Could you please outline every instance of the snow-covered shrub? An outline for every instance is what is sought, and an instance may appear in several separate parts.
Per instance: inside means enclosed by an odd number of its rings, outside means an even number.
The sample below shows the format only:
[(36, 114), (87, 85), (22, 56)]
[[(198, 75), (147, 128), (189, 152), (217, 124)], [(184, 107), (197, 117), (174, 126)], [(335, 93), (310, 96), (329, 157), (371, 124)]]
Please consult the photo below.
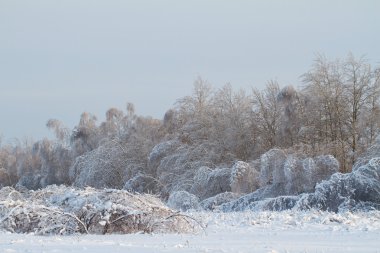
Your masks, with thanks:
[(201, 166), (196, 172), (193, 178), (193, 183), (190, 190), (191, 193), (197, 196), (201, 199), (203, 199), (203, 196), (207, 194), (208, 189), (205, 188), (207, 188), (209, 175), (211, 173), (212, 169), (208, 167), (204, 166)]
[(216, 195), (220, 193), (227, 192), (231, 191), (231, 168), (219, 168), (212, 170), (207, 167), (200, 167), (196, 173), (193, 180), (194, 182), (190, 190), (190, 193), (194, 194), (202, 200)]
[(192, 194), (185, 191), (178, 191), (171, 193), (167, 202), (167, 205), (171, 208), (182, 211), (193, 210), (198, 210), (200, 206), (199, 203), (199, 198), (196, 196)]
[(346, 209), (350, 210), (354, 208), (359, 204), (364, 203), (370, 203), (373, 208), (380, 208), (380, 157), (376, 158), (373, 158), (366, 164), (347, 174), (335, 173), (328, 181), (323, 181), (316, 186), (316, 191), (308, 199), (309, 204), (314, 207), (324, 210), (332, 211), (336, 212), (341, 209)]
[(31, 190), (36, 190), (40, 188), (41, 188), (41, 180), (42, 176), (40, 174), (36, 173), (27, 173), (21, 177), (16, 185), (18, 187), (24, 187)]
[(137, 174), (137, 175), (128, 180), (125, 184), (123, 188), (123, 189), (131, 192), (142, 193), (153, 193), (157, 192), (160, 186), (156, 179), (150, 176), (142, 174)]
[(354, 165), (352, 170), (355, 170), (362, 166), (366, 164), (374, 157), (380, 157), (380, 134), (375, 140), (374, 144), (365, 151), (356, 161)]
[(190, 191), (191, 188), (194, 182), (193, 180), (197, 170), (202, 166), (213, 167), (219, 157), (218, 151), (214, 145), (210, 143), (204, 143), (200, 145), (190, 145), (178, 142), (178, 145), (174, 152), (168, 154), (162, 158), (156, 172), (156, 177), (162, 185), (163, 185), (167, 195), (175, 191), (182, 191), (180, 190)]
[(91, 188), (80, 190), (63, 186), (49, 186), (41, 190), (21, 193), (9, 187), (0, 189), (0, 230), (21, 233), (54, 234), (93, 233), (99, 234), (118, 233), (133, 233), (142, 232), (151, 233), (190, 232), (199, 228), (195, 221), (179, 214), (168, 208), (158, 199), (150, 195), (135, 195), (123, 190), (98, 190)]
[[(260, 187), (273, 188), (264, 192), (269, 193), (269, 196), (262, 197), (275, 197), (283, 195), (293, 195), (305, 192), (310, 192), (314, 190), (315, 185), (319, 182), (328, 178), (339, 170), (339, 162), (332, 155), (322, 155), (314, 158), (306, 157), (302, 154), (287, 154), (283, 151), (278, 149), (272, 149), (261, 156), (260, 163)], [(278, 194), (273, 195), (275, 192)]]
[(305, 180), (304, 174), (302, 160), (297, 157), (294, 155), (289, 155), (286, 160), (284, 164), (284, 172), (286, 181), (286, 185), (285, 187), (286, 191), (284, 195), (288, 195), (289, 194), (291, 195), (298, 194), (304, 191), (304, 178)]
[(286, 180), (286, 194), (291, 195), (299, 194), (303, 192), (310, 192), (314, 191), (315, 185), (320, 181), (327, 178), (337, 171), (338, 167), (337, 165), (337, 161), (334, 157), (330, 156), (319, 156), (313, 159), (309, 157), (305, 158), (302, 156), (292, 154), (288, 155), (284, 165), (284, 168)]
[(339, 163), (337, 159), (330, 155), (322, 155), (314, 158), (316, 169), (313, 174), (313, 180), (316, 184), (317, 183), (327, 179), (333, 174), (339, 171)]
[(314, 174), (316, 174), (317, 168), (314, 159), (310, 158), (305, 158), (302, 162), (303, 183), (303, 187), (305, 192), (309, 192), (313, 191), (316, 183), (317, 183), (315, 179)]
[(316, 185), (315, 192), (309, 194), (305, 193), (297, 196), (284, 196), (273, 198), (263, 198), (266, 194), (264, 188), (252, 193), (244, 196), (234, 201), (222, 205), (221, 210), (226, 211), (259, 210), (268, 210), (279, 211), (289, 209), (307, 210), (313, 208), (321, 210), (336, 212), (343, 211), (364, 211), (376, 209), (380, 211), (380, 157), (376, 158), (372, 158), (367, 164), (360, 167), (348, 174), (336, 173), (331, 176), (329, 180), (325, 180)]
[(272, 198), (278, 194), (277, 192), (273, 191), (273, 187), (262, 187), (254, 192), (242, 196), (236, 199), (229, 202), (223, 203), (225, 204), (220, 205), (219, 209), (225, 212), (229, 212), (242, 211), (248, 210), (251, 204), (262, 200), (266, 198)]
[(271, 149), (271, 150), (262, 155), (260, 159), (260, 186), (263, 187), (268, 185), (277, 184), (285, 184), (286, 182), (284, 171), (284, 164), (287, 157), (284, 151), (279, 149)]
[(233, 165), (231, 173), (231, 191), (235, 193), (249, 193), (255, 191), (259, 186), (259, 172), (257, 172), (255, 168), (249, 164), (241, 161), (238, 161)]
[(259, 211), (282, 211), (291, 209), (296, 205), (297, 201), (299, 201), (300, 197), (298, 196), (282, 196), (274, 198), (270, 198), (255, 202), (254, 202), (248, 206), (250, 210)]
[(201, 207), (206, 210), (213, 210), (218, 209), (219, 206), (225, 203), (231, 202), (241, 196), (241, 195), (236, 193), (230, 192), (225, 192), (206, 199), (200, 202)]
[(148, 160), (148, 169), (151, 175), (155, 175), (158, 167), (159, 167), (162, 159), (167, 156), (175, 152), (175, 151), (180, 144), (177, 140), (171, 140), (164, 142), (160, 143), (155, 146), (154, 146), (149, 155)]
[(74, 186), (81, 187), (91, 186), (97, 188), (121, 188), (124, 186), (125, 170), (128, 161), (124, 157), (124, 151), (118, 146), (111, 143), (105, 143), (97, 148), (77, 158), (70, 169), (70, 177), (73, 182)]

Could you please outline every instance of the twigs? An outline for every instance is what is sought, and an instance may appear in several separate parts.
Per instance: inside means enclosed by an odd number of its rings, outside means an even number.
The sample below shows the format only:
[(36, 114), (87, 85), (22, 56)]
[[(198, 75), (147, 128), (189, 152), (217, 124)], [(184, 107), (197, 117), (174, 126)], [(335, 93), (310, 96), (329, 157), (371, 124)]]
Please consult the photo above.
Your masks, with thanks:
[(78, 223), (82, 225), (86, 233), (89, 234), (89, 232), (85, 223), (80, 220), (76, 215), (70, 213), (64, 212), (57, 210), (51, 209), (53, 208), (43, 207), (43, 209), (50, 211), (54, 213), (60, 214), (63, 215), (68, 216), (75, 219)]
[[(166, 216), (166, 220), (176, 217), (184, 217), (188, 219), (191, 219), (192, 220), (201, 227), (204, 232), (205, 232), (205, 228), (206, 229), (201, 222), (196, 219), (195, 218), (185, 214), (181, 213), (177, 213), (179, 212), (175, 213), (167, 217)], [(188, 221), (186, 219), (184, 220)]]
[(206, 229), (201, 222), (196, 219), (195, 218), (188, 215), (182, 213), (176, 212), (166, 217), (162, 220), (160, 220), (152, 224), (151, 226), (152, 230), (154, 226), (161, 223), (161, 224), (168, 220), (178, 217), (183, 218), (183, 220), (187, 222), (190, 226), (192, 224), (189, 221), (189, 219), (193, 221), (202, 229), (204, 233), (206, 233), (205, 229)]
[(0, 222), (0, 224), (4, 224), (2, 223), (7, 220), (17, 208), (21, 207), (21, 205), (18, 205), (13, 208), (11, 210), (7, 215), (7, 216), (4, 217)]

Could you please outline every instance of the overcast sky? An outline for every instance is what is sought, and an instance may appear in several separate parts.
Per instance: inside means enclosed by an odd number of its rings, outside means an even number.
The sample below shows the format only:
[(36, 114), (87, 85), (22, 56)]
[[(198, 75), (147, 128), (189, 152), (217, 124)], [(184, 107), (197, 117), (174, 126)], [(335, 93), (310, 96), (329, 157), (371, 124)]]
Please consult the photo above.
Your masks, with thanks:
[(365, 55), (373, 65), (380, 65), (380, 1), (350, 0), (328, 0), (324, 1), (290, 0), (191, 0), (187, 1), (139, 0), (133, 1), (119, 0), (0, 0), (0, 131), (6, 140), (28, 136), (38, 139), (48, 134), (44, 123), (52, 117), (61, 120), (72, 128), (79, 120), (80, 114), (85, 111), (95, 114), (101, 119), (108, 108), (115, 107), (124, 109), (127, 101), (134, 103), (138, 114), (161, 118), (177, 99), (190, 94), (194, 80), (200, 75), (218, 88), (228, 82), (235, 88), (249, 90), (253, 87), (262, 88), (269, 79), (277, 79), (281, 85), (292, 84), (296, 86), (300, 84), (299, 76), (309, 70), (316, 53), (324, 53), (328, 58), (345, 57), (350, 50), (356, 56)]

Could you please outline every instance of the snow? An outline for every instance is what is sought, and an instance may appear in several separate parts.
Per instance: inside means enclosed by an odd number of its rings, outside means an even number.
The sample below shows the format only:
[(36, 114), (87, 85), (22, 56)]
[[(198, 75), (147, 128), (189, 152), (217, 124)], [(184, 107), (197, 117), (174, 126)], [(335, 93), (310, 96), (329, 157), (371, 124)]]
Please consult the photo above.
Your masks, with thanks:
[(69, 252), (76, 253), (91, 252), (95, 253), (102, 252), (204, 252), (256, 252), (261, 253), (284, 252), (332, 252), (336, 253), (343, 252), (369, 252), (373, 253), (380, 252), (379, 246), (380, 226), (380, 211), (350, 213), (334, 213), (311, 210), (304, 212), (299, 211), (295, 212), (288, 211), (280, 212), (251, 212), (219, 213), (205, 212), (185, 213), (201, 221), (206, 225), (206, 229), (194, 234), (139, 234), (117, 235), (81, 235), (59, 236), (39, 236), (31, 234), (16, 234), (0, 232), (0, 252), (27, 252), (31, 253), (44, 252)]

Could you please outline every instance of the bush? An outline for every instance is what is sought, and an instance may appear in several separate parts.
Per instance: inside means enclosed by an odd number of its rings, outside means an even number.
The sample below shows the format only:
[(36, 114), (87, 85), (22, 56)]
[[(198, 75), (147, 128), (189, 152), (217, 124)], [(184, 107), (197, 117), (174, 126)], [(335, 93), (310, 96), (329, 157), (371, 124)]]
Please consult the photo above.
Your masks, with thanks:
[(224, 204), (221, 208), (223, 211), (264, 210), (280, 211), (290, 209), (306, 210), (313, 208), (320, 210), (335, 212), (357, 211), (380, 210), (380, 157), (370, 159), (367, 164), (360, 167), (348, 174), (336, 173), (331, 176), (329, 180), (325, 180), (318, 184), (313, 193), (303, 194), (296, 196), (284, 196), (264, 199), (265, 194), (265, 190), (261, 189), (251, 194), (246, 195), (232, 202)]
[(230, 202), (236, 199), (241, 196), (240, 194), (229, 192), (224, 192), (204, 200), (200, 203), (201, 207), (206, 210), (214, 210), (219, 208), (222, 204)]
[[(286, 154), (283, 150), (273, 149), (261, 156), (260, 163), (260, 186), (266, 188), (273, 188), (266, 193), (271, 192), (271, 195), (264, 197), (274, 197), (282, 195), (296, 195), (305, 192), (312, 192), (317, 183), (328, 178), (339, 170), (339, 163), (332, 155), (322, 155), (314, 158), (306, 157), (302, 154)], [(272, 193), (277, 193), (277, 195), (273, 195)]]
[(238, 194), (243, 193), (249, 193), (254, 191), (259, 188), (259, 172), (253, 167), (249, 164), (241, 161), (238, 161), (233, 165), (231, 173), (231, 191)]
[(218, 168), (213, 170), (207, 167), (200, 167), (193, 178), (194, 183), (189, 192), (197, 196), (202, 200), (216, 195), (220, 193), (227, 192), (231, 191), (231, 168)]
[(123, 189), (129, 191), (129, 192), (142, 193), (157, 193), (160, 186), (157, 182), (158, 181), (154, 178), (150, 176), (141, 174), (138, 174), (132, 178), (127, 181), (124, 186)]
[(166, 233), (191, 232), (199, 228), (193, 219), (181, 215), (168, 208), (158, 199), (150, 195), (135, 195), (123, 190), (98, 190), (91, 188), (80, 190), (63, 186), (57, 186), (53, 185), (38, 191), (19, 192), (9, 187), (1, 188), (0, 193), (0, 230), (21, 233), (34, 233), (43, 235), (58, 234), (88, 233), (101, 234), (116, 233), (120, 234), (141, 232), (152, 233)]
[(106, 143), (97, 148), (77, 158), (70, 169), (70, 177), (75, 187), (84, 187), (89, 186), (97, 188), (116, 188), (120, 189), (124, 186), (125, 180), (126, 168), (128, 161), (124, 157), (123, 151), (117, 145), (110, 143)]
[(170, 194), (167, 204), (169, 207), (178, 210), (182, 211), (193, 210), (198, 210), (200, 207), (199, 202), (199, 198), (196, 196), (185, 191), (178, 191)]

